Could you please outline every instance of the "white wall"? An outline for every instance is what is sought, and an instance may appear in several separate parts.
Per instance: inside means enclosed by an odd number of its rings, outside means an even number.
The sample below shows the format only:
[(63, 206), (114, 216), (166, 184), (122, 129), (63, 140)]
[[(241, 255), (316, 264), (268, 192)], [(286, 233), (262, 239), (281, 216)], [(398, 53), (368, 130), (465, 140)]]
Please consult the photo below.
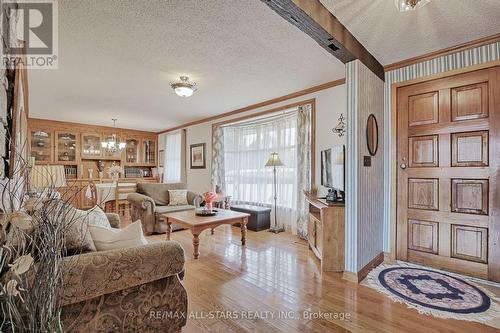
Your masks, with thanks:
[[(316, 100), (316, 154), (315, 158), (316, 166), (316, 183), (320, 190), (320, 194), (325, 194), (326, 190), (320, 187), (320, 151), (337, 144), (345, 144), (345, 136), (341, 138), (330, 130), (337, 124), (340, 113), (346, 114), (346, 95), (345, 84), (338, 86), (271, 105), (233, 116), (215, 120), (214, 122), (208, 122), (186, 128), (186, 146), (187, 186), (189, 190), (200, 192), (204, 192), (211, 189), (211, 165), (212, 133), (212, 124), (226, 120), (274, 108), (292, 103), (315, 98)], [(189, 162), (189, 145), (197, 143), (206, 143), (206, 153), (207, 169), (190, 169)], [(165, 134), (159, 136), (159, 141), (163, 143)]]

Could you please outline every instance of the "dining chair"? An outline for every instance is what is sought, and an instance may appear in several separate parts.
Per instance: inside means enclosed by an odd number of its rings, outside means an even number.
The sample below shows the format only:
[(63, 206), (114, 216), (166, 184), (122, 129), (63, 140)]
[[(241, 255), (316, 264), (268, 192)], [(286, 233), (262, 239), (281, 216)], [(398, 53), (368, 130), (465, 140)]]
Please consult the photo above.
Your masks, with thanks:
[(116, 213), (121, 214), (125, 216), (127, 212), (130, 216), (130, 211), (131, 205), (126, 198), (128, 194), (136, 192), (137, 187), (137, 183), (133, 181), (124, 179), (120, 179), (115, 186), (114, 207)]

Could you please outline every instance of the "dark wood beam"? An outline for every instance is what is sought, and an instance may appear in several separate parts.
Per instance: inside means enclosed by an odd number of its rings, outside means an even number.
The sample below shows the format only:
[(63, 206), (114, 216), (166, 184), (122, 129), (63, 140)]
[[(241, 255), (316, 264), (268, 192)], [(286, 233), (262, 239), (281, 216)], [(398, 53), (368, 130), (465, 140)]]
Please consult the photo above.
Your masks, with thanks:
[(283, 18), (297, 27), (311, 37), (322, 47), (341, 61), (345, 63), (358, 59), (380, 78), (385, 81), (384, 68), (345, 27), (340, 21), (321, 4), (319, 0), (261, 0)]

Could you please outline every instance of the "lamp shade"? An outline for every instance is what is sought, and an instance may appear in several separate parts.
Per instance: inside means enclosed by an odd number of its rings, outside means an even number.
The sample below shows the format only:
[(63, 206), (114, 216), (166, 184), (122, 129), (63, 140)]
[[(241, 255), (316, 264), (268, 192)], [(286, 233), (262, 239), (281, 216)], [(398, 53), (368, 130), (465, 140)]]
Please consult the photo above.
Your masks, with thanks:
[(280, 159), (278, 155), (278, 153), (274, 152), (272, 153), (271, 153), (269, 158), (265, 165), (266, 167), (283, 166), (284, 166), (284, 164)]
[(57, 188), (66, 186), (66, 180), (63, 165), (34, 165), (31, 171), (30, 180), (31, 186), (38, 189), (52, 187)]

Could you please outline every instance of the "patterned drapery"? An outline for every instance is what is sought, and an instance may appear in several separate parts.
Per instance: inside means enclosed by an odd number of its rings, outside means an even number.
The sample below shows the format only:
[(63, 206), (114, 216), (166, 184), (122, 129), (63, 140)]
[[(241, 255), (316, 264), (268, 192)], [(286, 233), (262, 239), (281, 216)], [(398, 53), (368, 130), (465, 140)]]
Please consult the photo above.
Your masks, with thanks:
[(225, 192), (225, 185), (224, 162), (224, 138), (223, 129), (221, 125), (215, 124), (212, 128), (213, 137), (212, 138), (212, 158), (211, 175), (211, 179), (212, 185), (218, 186), (222, 192)]
[(307, 239), (307, 231), (308, 209), (303, 190), (307, 191), (311, 191), (311, 172), (312, 158), (311, 154), (312, 140), (312, 107), (310, 103), (299, 107), (297, 117), (297, 188), (298, 192), (296, 205), (297, 209), (297, 234), (300, 238)]

